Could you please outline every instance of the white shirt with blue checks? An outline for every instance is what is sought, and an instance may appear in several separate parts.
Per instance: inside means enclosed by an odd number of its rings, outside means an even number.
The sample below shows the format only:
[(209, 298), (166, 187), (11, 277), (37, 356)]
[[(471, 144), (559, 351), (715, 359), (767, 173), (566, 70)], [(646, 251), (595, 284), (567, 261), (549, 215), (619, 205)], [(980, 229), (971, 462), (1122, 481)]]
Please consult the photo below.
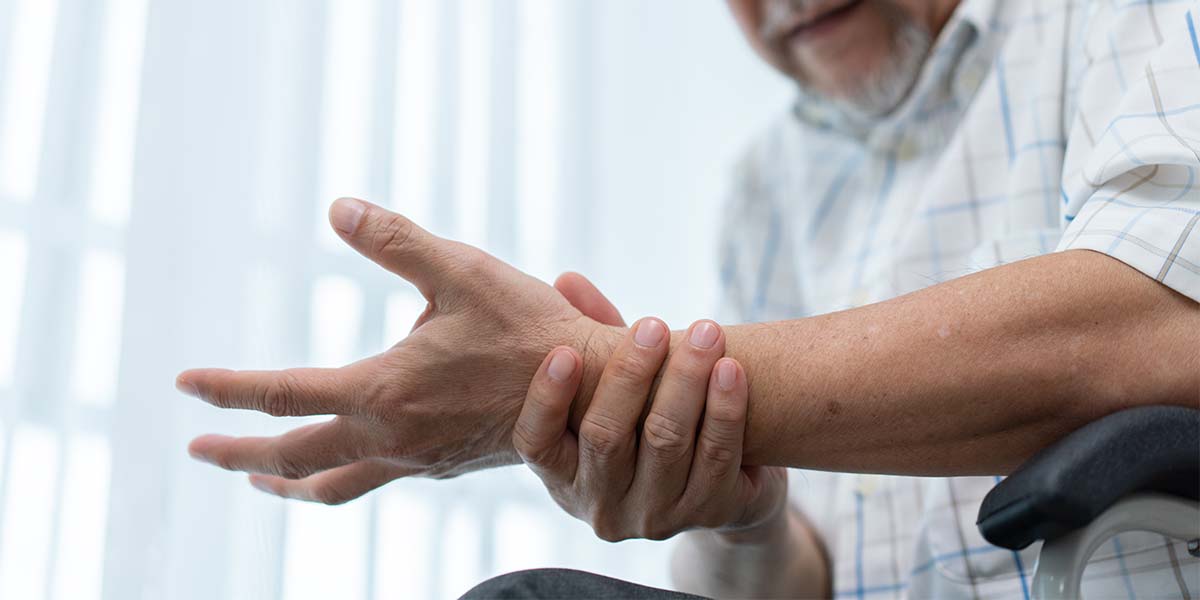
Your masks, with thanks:
[[(738, 166), (726, 210), (721, 247), (724, 321), (737, 322), (798, 318), (877, 302), (1000, 264), (1066, 249), (1089, 249), (1111, 255), (1191, 299), (1200, 301), (1200, 60), (1200, 3), (1195, 0), (964, 0), (943, 31), (909, 100), (887, 120), (859, 132), (831, 125), (822, 103), (804, 98), (753, 145)], [(835, 595), (862, 598), (1027, 598), (1039, 545), (1017, 553), (987, 545), (974, 526), (979, 504), (996, 478), (912, 478), (797, 472), (792, 473), (792, 495), (822, 529), (834, 560)], [(1085, 575), (1084, 597), (1151, 598), (1200, 598), (1200, 560), (1187, 555), (1185, 544), (1147, 533), (1121, 534), (1097, 550)]]

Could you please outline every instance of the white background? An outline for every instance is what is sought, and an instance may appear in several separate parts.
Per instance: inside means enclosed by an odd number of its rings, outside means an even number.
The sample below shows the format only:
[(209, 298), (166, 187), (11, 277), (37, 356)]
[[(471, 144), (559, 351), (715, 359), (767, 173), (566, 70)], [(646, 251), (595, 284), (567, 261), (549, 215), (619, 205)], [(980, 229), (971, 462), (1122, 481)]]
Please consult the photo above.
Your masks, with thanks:
[(324, 212), (336, 196), (357, 195), (400, 210), (440, 234), (474, 243), (545, 280), (568, 268), (589, 274), (630, 318), (656, 314), (678, 329), (712, 312), (716, 281), (715, 244), (717, 209), (728, 165), (751, 136), (786, 106), (790, 89), (751, 56), (720, 0), (0, 0), (0, 598), (450, 598), (489, 576), (520, 568), (566, 565), (666, 587), (669, 544), (606, 544), (559, 511), (523, 468), (501, 469), (446, 482), (402, 481), (342, 508), (289, 503), (255, 492), (242, 478), (189, 460), (185, 442), (199, 433), (270, 434), (298, 424), (246, 414), (224, 413), (175, 393), (172, 378), (187, 366), (270, 367), (340, 364), (379, 351), (402, 337), (421, 305), (411, 288), (341, 247), (327, 229)]

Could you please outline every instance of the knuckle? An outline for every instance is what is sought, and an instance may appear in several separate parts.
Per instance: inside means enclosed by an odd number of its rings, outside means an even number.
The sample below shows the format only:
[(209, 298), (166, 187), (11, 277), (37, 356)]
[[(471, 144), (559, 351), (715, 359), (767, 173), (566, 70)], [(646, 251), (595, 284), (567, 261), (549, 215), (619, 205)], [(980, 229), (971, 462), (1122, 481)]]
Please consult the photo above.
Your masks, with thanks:
[(694, 433), (676, 419), (664, 414), (652, 411), (646, 418), (643, 428), (643, 441), (649, 449), (660, 456), (672, 460), (682, 459), (690, 449)]
[(711, 367), (693, 356), (681, 357), (677, 364), (671, 364), (663, 378), (672, 380), (682, 388), (690, 390), (703, 390), (707, 388)]
[(364, 382), (359, 392), (358, 410), (361, 415), (378, 422), (386, 423), (393, 420), (404, 410), (405, 400), (410, 394), (401, 382), (405, 380), (408, 376), (407, 366), (397, 361), (391, 361), (384, 364), (382, 371), (393, 375), (372, 381)]
[(526, 422), (518, 420), (514, 427), (513, 434), (513, 443), (514, 447), (524, 462), (539, 465), (545, 462), (545, 455), (548, 449), (545, 445), (538, 441), (536, 434)]
[(279, 452), (272, 460), (270, 466), (272, 471), (277, 475), (286, 479), (295, 480), (301, 479), (310, 475), (313, 471), (301, 461), (296, 460), (292, 457), (285, 453)]
[(615, 421), (601, 415), (589, 413), (581, 424), (579, 432), (579, 437), (582, 442), (581, 449), (587, 453), (589, 458), (605, 460), (615, 457), (622, 449), (626, 440), (626, 436)]
[(664, 376), (688, 384), (696, 384), (702, 388), (707, 386), (716, 358), (712, 357), (712, 352), (694, 348), (689, 344), (683, 344), (670, 358)]
[(295, 414), (295, 399), (299, 383), (294, 375), (285, 372), (263, 387), (261, 393), (260, 408), (262, 412), (274, 416), (287, 416)]
[(326, 482), (315, 487), (312, 492), (313, 499), (318, 502), (327, 505), (334, 506), (344, 504), (354, 499), (353, 495), (349, 494), (340, 486), (331, 482)]
[(727, 524), (729, 519), (723, 517), (723, 512), (719, 504), (719, 500), (712, 487), (706, 487), (691, 495), (685, 505), (689, 514), (693, 515), (692, 520), (696, 526), (707, 529), (713, 529), (721, 527)]
[(732, 466), (737, 456), (737, 449), (733, 448), (731, 443), (715, 440), (710, 440), (711, 443), (702, 444), (700, 448), (701, 459), (707, 462), (722, 467)]
[(373, 231), (370, 244), (373, 254), (382, 255), (402, 254), (406, 252), (415, 230), (415, 225), (409, 220), (396, 214), (387, 214), (380, 226)]
[(240, 470), (230, 454), (226, 452), (216, 452), (211, 457), (212, 462), (218, 467), (225, 470), (230, 471)]
[(641, 523), (641, 537), (648, 540), (657, 541), (662, 541), (672, 538), (678, 531), (662, 518), (656, 515), (648, 515)]
[(205, 401), (214, 406), (220, 408), (227, 409), (232, 407), (231, 399), (224, 389), (214, 387), (213, 389), (207, 390), (203, 397)]
[(631, 351), (610, 362), (607, 368), (608, 375), (621, 385), (634, 385), (650, 381), (655, 376), (657, 369), (637, 351)]
[(713, 436), (725, 439), (731, 439), (742, 432), (746, 423), (746, 412), (744, 408), (732, 403), (718, 401), (709, 406), (706, 412), (705, 419), (711, 427)]
[(490, 262), (487, 254), (481, 250), (470, 246), (463, 245), (459, 249), (459, 254), (456, 258), (456, 263), (460, 265), (462, 270), (466, 273), (471, 274), (479, 274), (485, 272)]
[(629, 536), (617, 524), (606, 518), (598, 518), (594, 516), (590, 523), (596, 536), (607, 542), (614, 543), (629, 539)]

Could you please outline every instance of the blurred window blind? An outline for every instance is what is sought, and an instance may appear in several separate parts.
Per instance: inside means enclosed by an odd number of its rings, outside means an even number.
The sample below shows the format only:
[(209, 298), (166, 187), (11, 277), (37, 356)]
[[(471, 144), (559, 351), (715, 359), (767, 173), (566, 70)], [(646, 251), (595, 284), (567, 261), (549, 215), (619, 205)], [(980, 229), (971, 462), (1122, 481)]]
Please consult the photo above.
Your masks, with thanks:
[[(225, 362), (267, 367), (344, 364), (401, 340), (424, 305), (414, 290), (350, 252), (329, 232), (324, 211), (334, 197), (356, 194), (393, 207), (438, 233), (480, 245), (542, 278), (553, 276), (555, 252), (581, 239), (560, 212), (562, 163), (572, 159), (563, 142), (564, 108), (588, 92), (564, 86), (587, 3), (540, 0), (283, 0), (191, 2), (187, 0), (0, 0), (0, 598), (205, 597), (300, 598), (453, 598), (489, 575), (520, 568), (568, 565), (665, 584), (665, 551), (636, 543), (610, 547), (558, 510), (525, 470), (502, 470), (445, 482), (406, 481), (339, 508), (284, 502), (250, 494), (242, 478), (207, 473), (204, 486), (186, 483), (196, 472), (180, 455), (190, 430), (170, 423), (129, 421), (141, 403), (170, 404), (161, 415), (204, 408), (174, 408), (169, 373), (139, 363), (147, 351), (140, 333), (157, 328), (155, 312), (130, 308), (152, 274), (132, 260), (131, 240), (155, 239), (183, 258), (198, 251), (154, 219), (173, 210), (202, 210), (152, 189), (175, 161), (182, 170), (220, 149), (187, 139), (179, 156), (157, 156), (138, 141), (186, 138), (226, 115), (247, 111), (254, 160), (245, 173), (202, 172), (207, 180), (242, 179), (250, 201), (226, 240), (231, 256), (212, 254), (180, 262), (226, 261), (230, 322), (249, 324), (238, 336), (241, 351)], [(234, 106), (219, 85), (198, 105), (213, 112), (179, 112), (180, 131), (160, 130), (172, 107), (146, 104), (147, 90), (168, 90), (174, 84), (150, 78), (147, 63), (203, 65), (229, 42), (252, 50), (230, 79), (252, 85), (253, 106)], [(156, 456), (163, 468), (143, 471), (118, 456)], [(119, 481), (140, 481), (137, 506), (118, 493)], [(171, 77), (216, 82), (224, 75), (198, 70)], [(209, 503), (223, 508), (211, 520), (191, 508)], [(309, 180), (301, 158), (311, 155), (316, 169)], [(152, 389), (163, 398), (141, 398), (141, 389)], [(203, 490), (202, 498), (189, 498), (190, 484)], [(203, 529), (202, 538), (174, 539)], [(304, 180), (315, 187), (295, 195)]]

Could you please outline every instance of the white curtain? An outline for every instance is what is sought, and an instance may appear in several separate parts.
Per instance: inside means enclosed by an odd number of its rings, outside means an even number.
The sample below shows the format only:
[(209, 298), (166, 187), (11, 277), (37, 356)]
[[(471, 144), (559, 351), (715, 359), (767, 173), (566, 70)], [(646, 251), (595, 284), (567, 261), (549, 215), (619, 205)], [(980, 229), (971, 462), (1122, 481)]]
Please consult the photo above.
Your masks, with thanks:
[(173, 375), (186, 367), (266, 368), (343, 364), (400, 340), (421, 305), (412, 288), (345, 249), (328, 231), (323, 212), (338, 195), (362, 196), (407, 214), (441, 235), (469, 241), (545, 280), (568, 268), (590, 274), (630, 317), (657, 314), (677, 328), (711, 313), (715, 282), (713, 234), (725, 168), (751, 134), (786, 104), (788, 89), (753, 59), (718, 0), (0, 0), (0, 599), (255, 598), (450, 598), (491, 575), (522, 568), (563, 565), (666, 586), (669, 544), (602, 542), (558, 510), (523, 468), (495, 470), (444, 482), (401, 481), (340, 508), (285, 502), (253, 491), (242, 478), (189, 460), (185, 442), (199, 433), (271, 434), (299, 423), (223, 412), (173, 392)]

